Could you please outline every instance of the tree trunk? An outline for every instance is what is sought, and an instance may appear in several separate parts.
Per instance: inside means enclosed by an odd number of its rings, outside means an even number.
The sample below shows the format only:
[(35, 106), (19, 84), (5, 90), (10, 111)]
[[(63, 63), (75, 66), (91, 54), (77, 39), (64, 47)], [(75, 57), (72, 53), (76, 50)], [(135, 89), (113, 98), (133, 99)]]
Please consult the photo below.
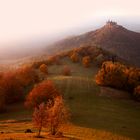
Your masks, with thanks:
[(38, 137), (40, 137), (40, 135), (42, 127), (40, 127), (38, 133)]

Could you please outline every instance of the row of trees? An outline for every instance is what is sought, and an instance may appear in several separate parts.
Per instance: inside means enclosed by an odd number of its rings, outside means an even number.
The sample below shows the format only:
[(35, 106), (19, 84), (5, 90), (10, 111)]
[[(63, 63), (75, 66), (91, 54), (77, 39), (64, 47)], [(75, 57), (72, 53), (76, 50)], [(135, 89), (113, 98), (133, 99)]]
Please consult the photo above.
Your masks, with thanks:
[(115, 61), (119, 59), (115, 56), (116, 55), (111, 54), (108, 52), (100, 48), (93, 46), (82, 46), (80, 47), (79, 47), (69, 51), (65, 51), (60, 53), (55, 54), (54, 56), (44, 57), (43, 58), (32, 63), (32, 67), (35, 68), (39, 68), (41, 64), (46, 64), (47, 66), (55, 64), (57, 65), (61, 65), (62, 62), (61, 61), (62, 58), (69, 57), (72, 61), (73, 62), (75, 63), (80, 62), (82, 63), (84, 67), (91, 67), (89, 66), (93, 63), (100, 66), (102, 63), (103, 62), (108, 60), (112, 60)]
[(122, 64), (117, 62), (113, 63), (112, 61), (108, 61), (103, 63), (101, 68), (96, 76), (96, 83), (99, 85), (106, 86), (110, 86), (115, 88), (122, 89), (132, 92), (133, 92), (133, 95), (137, 98), (135, 99), (140, 100), (140, 91), (139, 93), (140, 87), (139, 89), (140, 83), (140, 69), (131, 67), (128, 67)]

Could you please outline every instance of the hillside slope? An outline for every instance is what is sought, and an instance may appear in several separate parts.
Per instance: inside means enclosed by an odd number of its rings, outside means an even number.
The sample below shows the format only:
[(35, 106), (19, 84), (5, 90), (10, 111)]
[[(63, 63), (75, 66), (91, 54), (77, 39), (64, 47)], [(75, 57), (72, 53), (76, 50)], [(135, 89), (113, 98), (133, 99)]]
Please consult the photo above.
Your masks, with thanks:
[(140, 43), (140, 33), (138, 33), (128, 30), (114, 22), (110, 22), (110, 21), (106, 23), (106, 25), (101, 28), (94, 31), (89, 32), (81, 35), (68, 38), (65, 39), (53, 44), (50, 48), (49, 51), (55, 52), (60, 51), (67, 50), (78, 47), (90, 45), (91, 46), (97, 46), (109, 51), (115, 54), (123, 59), (127, 60), (129, 63), (138, 66), (140, 66)]

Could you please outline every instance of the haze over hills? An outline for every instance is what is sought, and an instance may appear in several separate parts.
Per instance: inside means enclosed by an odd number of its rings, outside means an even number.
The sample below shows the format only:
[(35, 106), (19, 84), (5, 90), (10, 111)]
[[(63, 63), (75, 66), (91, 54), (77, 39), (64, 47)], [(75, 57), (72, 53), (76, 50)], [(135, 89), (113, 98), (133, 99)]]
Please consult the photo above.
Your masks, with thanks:
[(116, 22), (108, 21), (104, 26), (97, 30), (88, 32), (84, 34), (77, 36), (70, 37), (63, 40), (57, 42), (50, 46), (48, 50), (52, 52), (55, 52), (67, 50), (78, 47), (90, 45), (91, 46), (97, 46), (109, 51), (114, 54), (127, 61), (131, 64), (138, 66), (140, 66), (140, 43), (140, 33), (139, 33), (132, 31), (129, 30), (122, 26), (117, 24)]

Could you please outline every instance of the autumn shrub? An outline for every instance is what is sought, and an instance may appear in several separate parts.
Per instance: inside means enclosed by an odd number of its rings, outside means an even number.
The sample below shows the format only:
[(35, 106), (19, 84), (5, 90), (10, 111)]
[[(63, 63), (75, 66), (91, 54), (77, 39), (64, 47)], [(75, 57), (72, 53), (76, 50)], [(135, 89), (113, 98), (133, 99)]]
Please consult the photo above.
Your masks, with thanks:
[(48, 74), (48, 68), (46, 64), (41, 64), (39, 68), (41, 72), (42, 72), (46, 74)]
[(140, 85), (140, 69), (138, 69), (130, 67), (131, 68), (127, 68), (126, 73), (126, 74), (128, 78), (127, 77), (128, 81), (127, 80), (128, 87), (131, 91), (132, 90), (139, 85)]
[(84, 67), (89, 67), (90, 65), (90, 57), (89, 56), (85, 56), (84, 58), (83, 56), (82, 62)]
[(79, 61), (79, 56), (77, 52), (73, 52), (73, 53), (70, 57), (73, 63), (74, 62), (75, 63)]
[(139, 102), (140, 100), (140, 85), (138, 86), (134, 89), (134, 96)]
[(71, 74), (71, 70), (69, 66), (64, 66), (62, 72), (63, 75), (66, 76), (70, 76)]
[(47, 80), (45, 81), (44, 81), (40, 83), (35, 86), (34, 87), (31, 91), (27, 96), (26, 98), (25, 105), (30, 108), (34, 107), (38, 107), (38, 104), (39, 106), (42, 102), (46, 103), (50, 100), (52, 100), (53, 101), (55, 97), (59, 95), (60, 94), (58, 90), (56, 88), (52, 82), (52, 81)]

